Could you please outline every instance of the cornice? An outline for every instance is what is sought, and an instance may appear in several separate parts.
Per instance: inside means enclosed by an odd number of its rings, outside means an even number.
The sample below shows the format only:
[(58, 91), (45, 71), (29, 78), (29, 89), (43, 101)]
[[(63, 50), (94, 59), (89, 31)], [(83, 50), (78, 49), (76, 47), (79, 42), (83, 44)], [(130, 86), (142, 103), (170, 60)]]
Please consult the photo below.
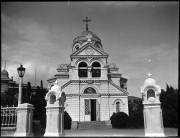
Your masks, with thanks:
[(126, 94), (122, 93), (112, 93), (110, 94), (106, 93), (102, 93), (100, 94), (79, 94), (81, 95), (77, 94), (66, 94), (66, 97), (79, 97), (77, 96), (84, 97), (95, 97), (108, 96), (128, 96)]

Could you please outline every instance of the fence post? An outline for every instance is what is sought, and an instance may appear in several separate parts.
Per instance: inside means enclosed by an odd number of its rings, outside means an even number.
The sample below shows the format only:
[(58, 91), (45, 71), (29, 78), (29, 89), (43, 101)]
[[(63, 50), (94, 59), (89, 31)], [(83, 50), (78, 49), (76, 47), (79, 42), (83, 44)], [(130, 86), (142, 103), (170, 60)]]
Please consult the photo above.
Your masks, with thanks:
[(26, 103), (22, 104), (19, 104), (17, 108), (16, 107), (17, 113), (17, 122), (16, 131), (14, 135), (15, 136), (33, 136), (32, 128), (33, 112), (33, 105), (31, 104)]

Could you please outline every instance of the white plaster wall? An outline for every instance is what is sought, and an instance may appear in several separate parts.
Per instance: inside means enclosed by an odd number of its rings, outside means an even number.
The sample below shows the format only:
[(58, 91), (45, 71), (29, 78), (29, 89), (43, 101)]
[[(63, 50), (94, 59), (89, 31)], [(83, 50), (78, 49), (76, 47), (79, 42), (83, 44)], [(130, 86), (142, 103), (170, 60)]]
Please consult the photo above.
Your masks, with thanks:
[(120, 86), (120, 81), (119, 83), (120, 78), (112, 78), (112, 80), (116, 85)]
[(107, 96), (102, 96), (100, 99), (100, 120), (102, 121), (111, 119), (110, 118), (110, 112), (109, 111), (108, 100)]
[(100, 85), (100, 93), (110, 93), (110, 94), (113, 93), (124, 93), (120, 91), (120, 90), (113, 86), (109, 83), (109, 92), (108, 91), (108, 83), (104, 83)]
[(64, 94), (79, 94), (79, 84), (74, 84), (72, 83), (70, 84), (66, 87), (62, 90), (66, 93)]
[(72, 121), (79, 121), (79, 98), (78, 97), (68, 98), (67, 96), (66, 104), (67, 102), (68, 106), (67, 105), (65, 109), (71, 117), (72, 119)]

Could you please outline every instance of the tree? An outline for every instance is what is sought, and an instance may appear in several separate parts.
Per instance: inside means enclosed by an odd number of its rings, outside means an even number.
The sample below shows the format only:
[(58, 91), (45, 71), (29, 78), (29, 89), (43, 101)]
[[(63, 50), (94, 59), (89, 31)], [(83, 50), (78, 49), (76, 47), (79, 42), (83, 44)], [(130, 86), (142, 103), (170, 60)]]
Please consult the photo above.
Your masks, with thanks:
[(178, 123), (178, 94), (176, 90), (171, 86), (170, 87), (167, 83), (166, 92), (165, 90), (161, 90), (160, 99), (162, 111), (163, 119), (163, 123), (165, 127), (177, 127)]
[(27, 103), (30, 103), (31, 90), (31, 83), (29, 81), (27, 84)]
[(41, 91), (43, 88), (43, 81), (41, 79)]
[(143, 108), (142, 99), (134, 99), (133, 101), (129, 100), (128, 100), (129, 116), (129, 127), (140, 127), (144, 126), (143, 112)]

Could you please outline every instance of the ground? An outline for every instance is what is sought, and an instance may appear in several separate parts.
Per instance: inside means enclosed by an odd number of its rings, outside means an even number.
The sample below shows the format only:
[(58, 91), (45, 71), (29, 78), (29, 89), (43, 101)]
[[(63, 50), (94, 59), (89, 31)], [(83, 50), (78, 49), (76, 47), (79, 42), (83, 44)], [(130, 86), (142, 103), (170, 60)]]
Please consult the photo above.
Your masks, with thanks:
[[(128, 136), (133, 137), (142, 137), (146, 136), (144, 134), (144, 129), (97, 129), (99, 130), (95, 129), (90, 129), (92, 130), (65, 130), (65, 136), (69, 137), (76, 136), (74, 137), (81, 136), (109, 136), (107, 137), (111, 136), (126, 137)], [(164, 128), (165, 136), (177, 136), (178, 134), (178, 129), (176, 128)]]

